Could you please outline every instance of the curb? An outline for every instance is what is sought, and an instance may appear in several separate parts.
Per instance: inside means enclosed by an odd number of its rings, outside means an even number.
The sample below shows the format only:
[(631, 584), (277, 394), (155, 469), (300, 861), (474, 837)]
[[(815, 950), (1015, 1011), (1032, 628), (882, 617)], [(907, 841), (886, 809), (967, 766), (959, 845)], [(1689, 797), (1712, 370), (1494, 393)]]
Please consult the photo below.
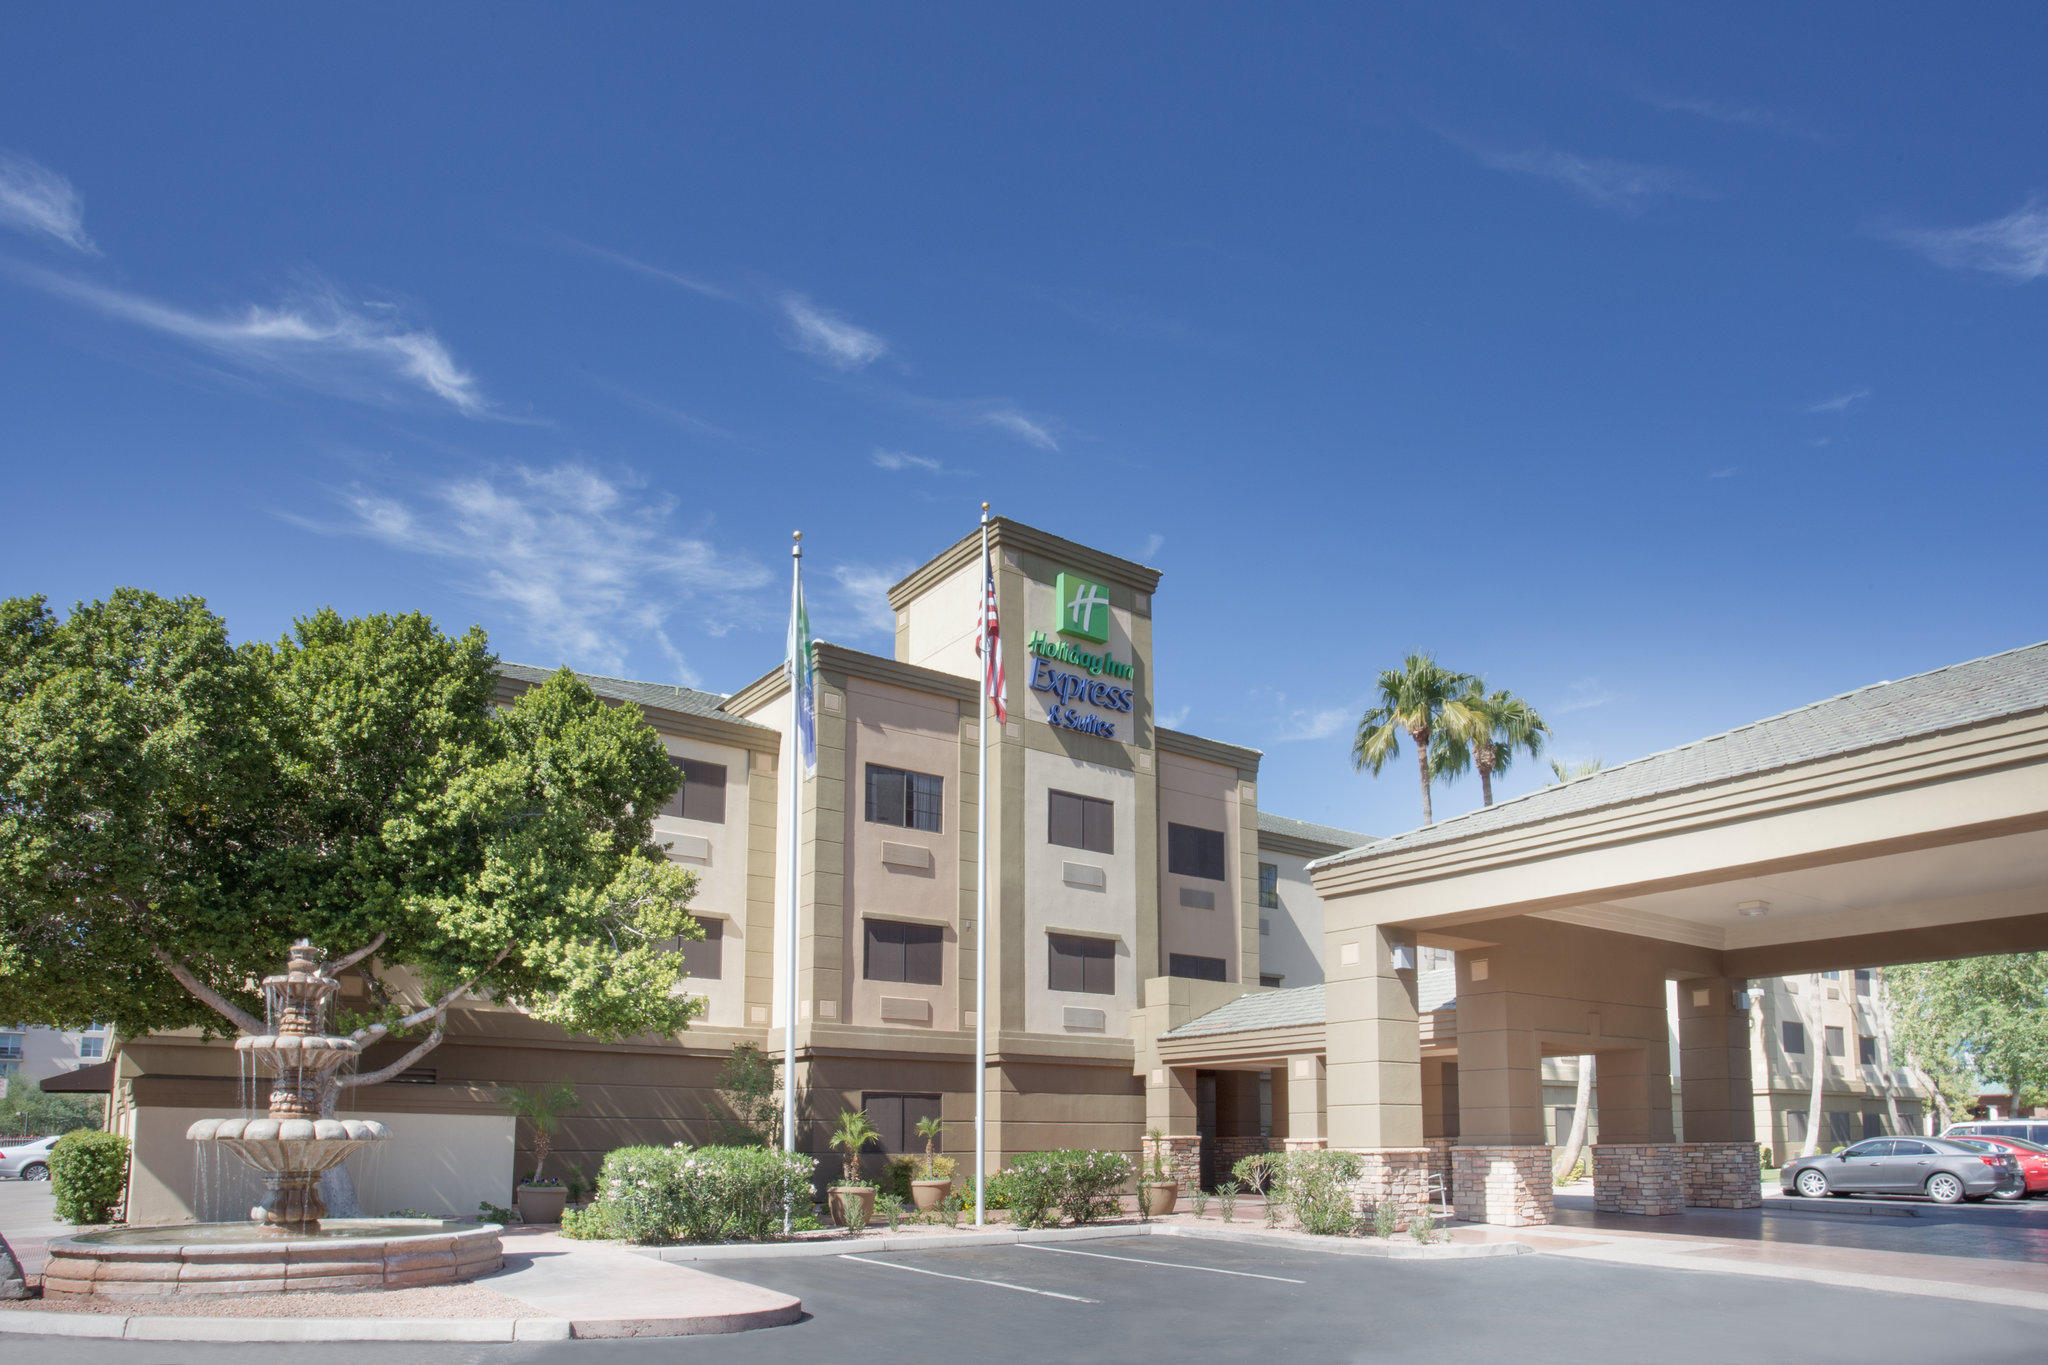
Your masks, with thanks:
[(1304, 1234), (1260, 1232), (1202, 1225), (1149, 1222), (1050, 1229), (1009, 1229), (852, 1239), (839, 1238), (783, 1243), (627, 1248), (635, 1254), (675, 1263), (830, 1257), (856, 1250), (864, 1253), (927, 1250), (1156, 1236), (1217, 1240), (1256, 1245), (1273, 1245), (1332, 1254), (1397, 1259), (1448, 1260), (1529, 1254), (1536, 1249), (1524, 1243), (1443, 1243), (1428, 1245), (1345, 1237), (1312, 1237)]
[(218, 1342), (285, 1343), (289, 1342), (396, 1341), (493, 1343), (569, 1340), (576, 1324), (560, 1318), (372, 1319), (217, 1318), (103, 1314), (66, 1315), (55, 1313), (11, 1313), (0, 1317), (0, 1338), (10, 1335), (172, 1342)]

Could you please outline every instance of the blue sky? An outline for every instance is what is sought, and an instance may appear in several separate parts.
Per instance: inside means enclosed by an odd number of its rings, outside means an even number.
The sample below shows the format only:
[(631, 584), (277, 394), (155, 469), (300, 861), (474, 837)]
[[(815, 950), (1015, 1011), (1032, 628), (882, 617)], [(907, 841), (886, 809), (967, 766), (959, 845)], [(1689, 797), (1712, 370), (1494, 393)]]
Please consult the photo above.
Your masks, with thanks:
[[(1419, 648), (1526, 696), (1551, 719), (1562, 756), (1620, 761), (1846, 689), (2042, 639), (2048, 89), (2037, 77), (2048, 21), (2040, 7), (1607, 7), (1573, 18), (1530, 5), (1247, 7), (673, 6), (13, 7), (0, 51), (0, 458), (9, 499), (0, 588), (68, 602), (125, 584), (206, 596), (243, 636), (275, 636), (307, 609), (426, 610), (452, 629), (483, 622), (503, 656), (732, 690), (780, 657), (788, 530), (803, 526), (819, 633), (887, 653), (886, 583), (971, 527), (976, 503), (1157, 566), (1158, 703), (1171, 722), (1266, 750), (1263, 804), (1284, 813), (1390, 833), (1420, 814), (1407, 764), (1374, 781), (1350, 772), (1346, 745), (1374, 671)], [(1437, 794), (1440, 816), (1478, 803), (1471, 780)]]

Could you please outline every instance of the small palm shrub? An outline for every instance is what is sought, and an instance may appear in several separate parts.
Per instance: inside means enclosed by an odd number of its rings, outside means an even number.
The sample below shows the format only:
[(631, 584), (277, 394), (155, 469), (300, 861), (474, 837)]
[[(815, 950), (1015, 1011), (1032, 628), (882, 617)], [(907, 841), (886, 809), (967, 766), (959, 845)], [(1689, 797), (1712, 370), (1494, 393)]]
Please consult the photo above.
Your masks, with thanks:
[(106, 1223), (123, 1198), (129, 1165), (129, 1145), (127, 1139), (117, 1134), (82, 1128), (64, 1136), (52, 1147), (48, 1162), (55, 1200), (55, 1217), (76, 1224)]
[(1234, 1219), (1239, 1189), (1237, 1180), (1229, 1180), (1219, 1186), (1217, 1191), (1220, 1215), (1223, 1222), (1230, 1224)]

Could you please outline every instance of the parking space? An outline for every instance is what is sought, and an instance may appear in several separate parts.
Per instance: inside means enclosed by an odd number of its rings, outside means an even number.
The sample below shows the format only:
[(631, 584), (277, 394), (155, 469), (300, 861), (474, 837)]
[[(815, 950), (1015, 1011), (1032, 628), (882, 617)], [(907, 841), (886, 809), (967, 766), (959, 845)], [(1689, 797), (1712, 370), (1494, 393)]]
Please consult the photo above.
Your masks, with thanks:
[(1674, 1217), (1645, 1217), (1595, 1212), (1591, 1195), (1560, 1195), (1556, 1199), (1555, 1227), (1577, 1231), (1642, 1232), (1674, 1237), (1699, 1237), (1725, 1241), (1841, 1248), (1873, 1253), (1893, 1253), (2048, 1266), (2048, 1199), (1944, 1206), (1929, 1201), (1876, 1196), (1820, 1199), (1769, 1197), (1761, 1210), (1690, 1209)]

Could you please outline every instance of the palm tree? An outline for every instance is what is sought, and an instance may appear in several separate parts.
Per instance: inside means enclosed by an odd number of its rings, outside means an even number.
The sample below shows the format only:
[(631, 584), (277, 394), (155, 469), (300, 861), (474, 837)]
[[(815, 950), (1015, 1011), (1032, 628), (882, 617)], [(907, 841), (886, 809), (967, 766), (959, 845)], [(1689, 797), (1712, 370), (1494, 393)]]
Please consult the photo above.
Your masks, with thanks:
[(1462, 772), (1467, 765), (1478, 768), (1484, 806), (1492, 806), (1491, 777), (1497, 772), (1507, 772), (1518, 749), (1533, 759), (1540, 755), (1545, 739), (1552, 731), (1528, 702), (1503, 690), (1488, 693), (1481, 679), (1469, 678), (1464, 692), (1443, 707), (1438, 738), (1443, 755), (1437, 767), (1444, 773)]
[(1553, 785), (1574, 781), (1603, 770), (1604, 766), (1603, 760), (1596, 758), (1581, 762), (1568, 764), (1554, 757), (1549, 765), (1554, 777)]
[(1442, 667), (1430, 655), (1409, 654), (1400, 670), (1382, 670), (1377, 679), (1378, 704), (1361, 717), (1352, 749), (1353, 767), (1377, 775), (1398, 750), (1400, 736), (1405, 732), (1415, 748), (1422, 793), (1424, 825), (1433, 823), (1431, 792), (1433, 761), (1442, 762), (1442, 753), (1432, 754), (1431, 738), (1446, 706), (1461, 695), (1469, 681), (1468, 676)]

